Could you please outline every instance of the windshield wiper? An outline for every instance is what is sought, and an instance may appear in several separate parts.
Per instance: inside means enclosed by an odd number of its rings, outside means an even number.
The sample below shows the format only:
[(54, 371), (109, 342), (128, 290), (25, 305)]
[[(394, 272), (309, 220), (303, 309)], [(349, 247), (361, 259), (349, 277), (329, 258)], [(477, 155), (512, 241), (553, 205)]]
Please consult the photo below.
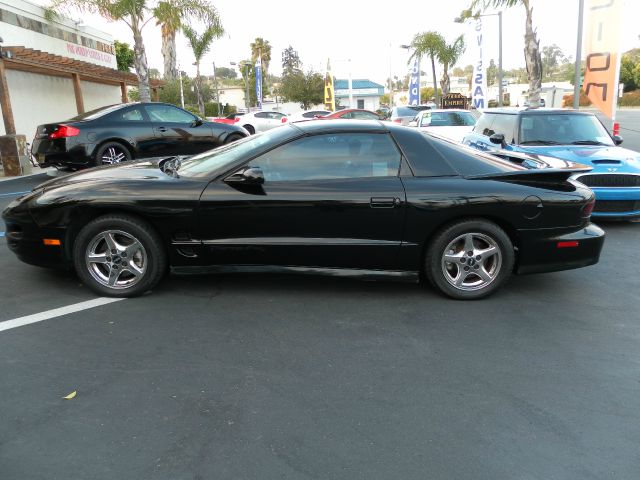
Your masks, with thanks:
[(558, 145), (561, 143), (554, 141), (537, 139), (535, 140), (530, 140), (524, 141), (519, 144), (524, 145), (531, 144), (548, 145)]
[(606, 143), (593, 140), (579, 140), (577, 141), (571, 142), (571, 144), (576, 145), (603, 145), (608, 146), (610, 145)]

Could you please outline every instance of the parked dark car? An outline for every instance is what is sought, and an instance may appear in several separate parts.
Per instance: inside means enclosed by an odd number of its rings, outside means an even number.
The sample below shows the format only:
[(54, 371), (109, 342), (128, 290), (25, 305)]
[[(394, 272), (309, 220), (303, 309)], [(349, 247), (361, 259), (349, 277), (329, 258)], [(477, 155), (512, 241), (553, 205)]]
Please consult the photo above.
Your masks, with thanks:
[(203, 152), (245, 137), (249, 134), (241, 127), (205, 121), (187, 111), (170, 104), (158, 103), (129, 103), (102, 107), (65, 121), (38, 126), (32, 145), (32, 152), (41, 167), (54, 166), (69, 169), (77, 169), (126, 161), (137, 158), (176, 155), (191, 155)]
[(51, 180), (11, 203), (3, 212), (8, 247), (27, 263), (44, 266), (75, 268), (82, 281), (100, 295), (135, 296), (153, 288), (169, 268), (174, 272), (279, 271), (419, 280), (421, 272), (437, 289), (454, 298), (473, 299), (488, 295), (505, 283), (511, 273), (532, 273), (578, 268), (598, 262), (605, 234), (589, 220), (595, 197), (590, 189), (568, 177), (590, 168), (566, 161), (543, 168), (531, 169), (388, 122), (335, 120), (290, 124), (190, 158), (168, 157), (99, 168)]
[(343, 119), (344, 120), (382, 120), (385, 118), (373, 111), (362, 109), (342, 109), (328, 114), (323, 116), (316, 117), (316, 119), (323, 120)]

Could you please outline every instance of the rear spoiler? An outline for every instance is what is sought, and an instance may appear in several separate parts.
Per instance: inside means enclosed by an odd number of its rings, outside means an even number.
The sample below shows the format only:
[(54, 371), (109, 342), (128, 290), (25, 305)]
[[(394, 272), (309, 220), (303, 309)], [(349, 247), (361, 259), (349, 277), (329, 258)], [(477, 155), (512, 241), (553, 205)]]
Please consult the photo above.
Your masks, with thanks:
[(519, 170), (467, 176), (465, 178), (474, 180), (476, 179), (505, 181), (516, 182), (555, 183), (565, 182), (570, 177), (575, 174), (591, 171), (592, 167), (577, 164), (573, 164), (576, 165), (569, 168), (558, 168)]

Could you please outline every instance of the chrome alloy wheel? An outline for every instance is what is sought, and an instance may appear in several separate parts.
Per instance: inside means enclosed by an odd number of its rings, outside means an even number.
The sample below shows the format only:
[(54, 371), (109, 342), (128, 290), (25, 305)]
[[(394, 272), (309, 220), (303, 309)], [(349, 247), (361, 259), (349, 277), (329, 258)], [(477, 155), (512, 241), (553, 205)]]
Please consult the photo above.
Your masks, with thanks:
[(483, 289), (493, 282), (500, 272), (502, 261), (502, 253), (495, 240), (483, 233), (466, 233), (457, 237), (447, 245), (442, 256), (441, 263), (442, 271), (447, 282), (457, 289), (465, 291), (471, 291)]
[(126, 155), (123, 150), (115, 146), (111, 146), (106, 149), (102, 154), (101, 159), (102, 164), (112, 164), (119, 163), (127, 159)]
[(119, 230), (108, 230), (99, 233), (91, 239), (85, 252), (85, 264), (92, 277), (103, 286), (114, 289), (123, 289), (130, 288), (141, 280), (147, 270), (148, 257), (145, 249), (141, 242), (129, 233)]

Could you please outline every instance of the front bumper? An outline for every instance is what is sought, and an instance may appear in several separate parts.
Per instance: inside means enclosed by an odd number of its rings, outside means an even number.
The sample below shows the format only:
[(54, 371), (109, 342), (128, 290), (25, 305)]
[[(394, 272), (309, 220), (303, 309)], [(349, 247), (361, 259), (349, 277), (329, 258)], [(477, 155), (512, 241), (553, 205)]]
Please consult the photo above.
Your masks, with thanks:
[(640, 217), (640, 188), (636, 187), (590, 187), (593, 191), (596, 197), (596, 204), (592, 216), (596, 218), (609, 219), (628, 219)]
[(522, 231), (516, 274), (522, 274), (539, 273), (565, 270), (578, 268), (596, 264), (599, 260), (605, 237), (605, 232), (595, 224), (589, 224), (579, 230), (571, 233), (560, 233), (554, 229), (529, 231)]

